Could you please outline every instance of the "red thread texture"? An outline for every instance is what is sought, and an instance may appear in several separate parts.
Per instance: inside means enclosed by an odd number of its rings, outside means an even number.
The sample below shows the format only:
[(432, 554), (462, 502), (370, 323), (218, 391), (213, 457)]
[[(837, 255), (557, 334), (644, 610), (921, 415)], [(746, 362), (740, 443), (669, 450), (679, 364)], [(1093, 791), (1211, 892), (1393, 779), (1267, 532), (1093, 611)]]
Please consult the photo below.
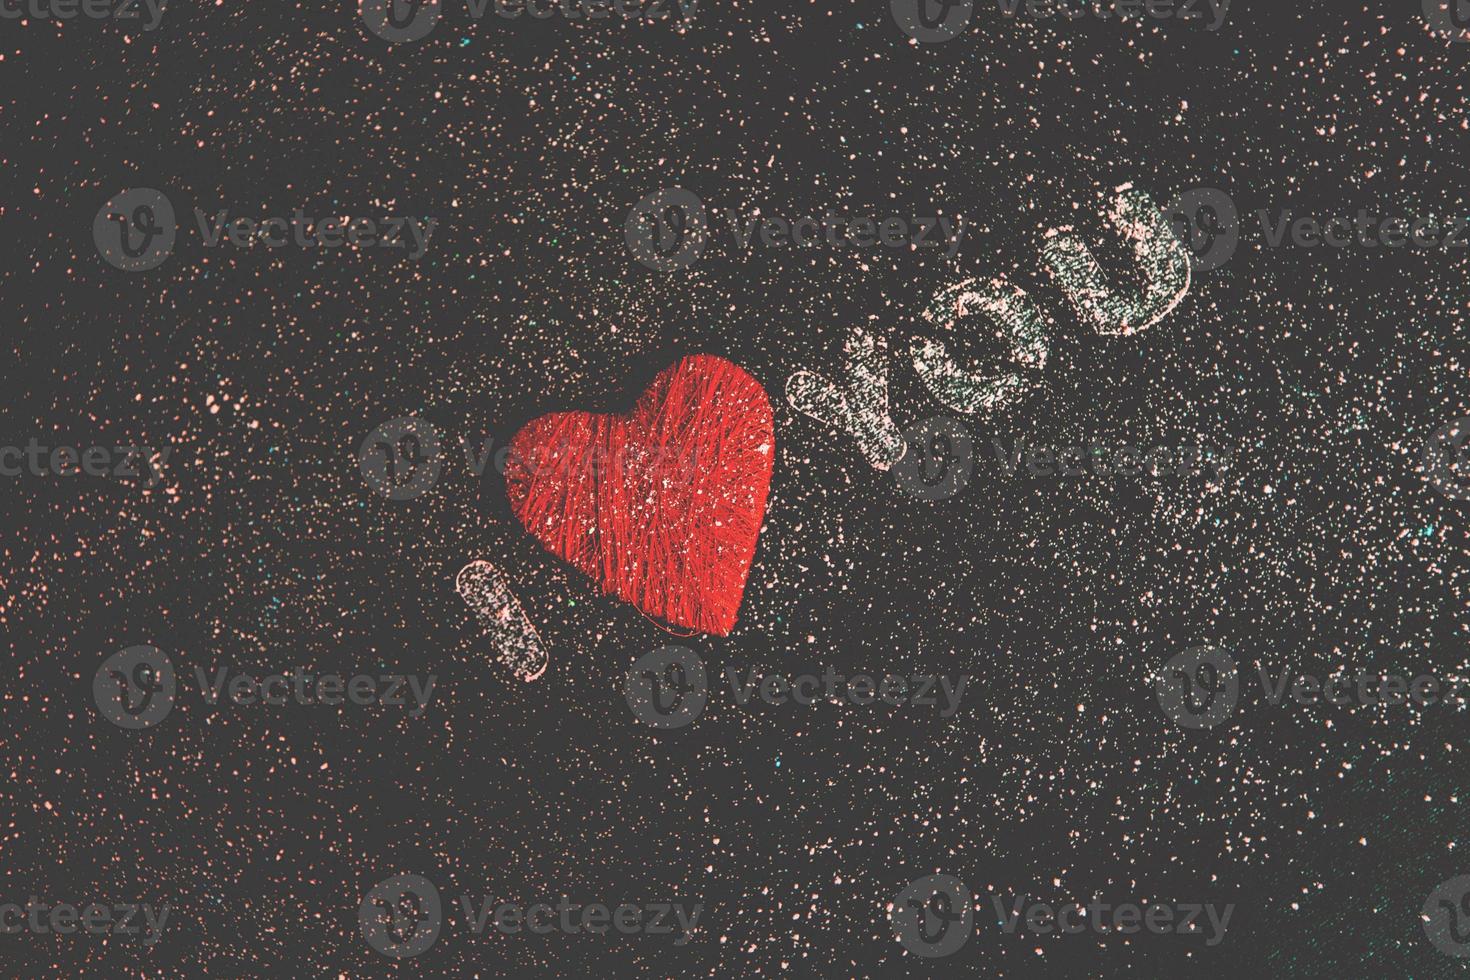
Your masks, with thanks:
[(547, 549), (592, 578), (604, 593), (615, 595), (662, 623), (727, 636), (736, 621), (767, 501), (775, 449), (772, 409), (766, 392), (754, 378), (732, 362), (710, 355), (693, 355), (662, 371), (626, 416), (578, 412), (554, 413), (529, 422), (512, 440), (506, 466), (506, 484), (511, 508), (524, 527)]

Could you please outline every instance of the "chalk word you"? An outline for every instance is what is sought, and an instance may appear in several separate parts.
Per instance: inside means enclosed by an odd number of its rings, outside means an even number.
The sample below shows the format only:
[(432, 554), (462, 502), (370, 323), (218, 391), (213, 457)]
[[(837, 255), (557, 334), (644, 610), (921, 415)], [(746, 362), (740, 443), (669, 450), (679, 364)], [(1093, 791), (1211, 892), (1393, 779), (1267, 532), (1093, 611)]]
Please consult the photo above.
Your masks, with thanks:
[[(1067, 226), (1046, 233), (1041, 259), (1080, 316), (1102, 336), (1128, 336), (1147, 330), (1174, 310), (1190, 289), (1190, 255), (1172, 233), (1168, 220), (1147, 194), (1126, 183), (1117, 189), (1105, 218), (1130, 247), (1144, 285), (1134, 292), (1112, 287), (1088, 246)], [(1050, 348), (1043, 312), (1024, 290), (998, 279), (987, 282), (971, 278), (939, 291), (921, 316), (932, 325), (952, 328), (968, 315), (990, 319), (1009, 344), (1012, 363), (992, 370), (963, 365), (940, 340), (914, 339), (910, 353), (912, 363), (927, 391), (957, 413), (995, 415), (1015, 405), (1035, 384), (1032, 373), (1044, 369)], [(885, 349), (881, 338), (854, 328), (845, 347), (848, 372), (847, 385), (839, 385), (811, 371), (801, 370), (788, 377), (786, 393), (790, 405), (800, 412), (852, 436), (865, 459), (875, 468), (886, 471), (904, 455), (907, 442), (889, 414)]]

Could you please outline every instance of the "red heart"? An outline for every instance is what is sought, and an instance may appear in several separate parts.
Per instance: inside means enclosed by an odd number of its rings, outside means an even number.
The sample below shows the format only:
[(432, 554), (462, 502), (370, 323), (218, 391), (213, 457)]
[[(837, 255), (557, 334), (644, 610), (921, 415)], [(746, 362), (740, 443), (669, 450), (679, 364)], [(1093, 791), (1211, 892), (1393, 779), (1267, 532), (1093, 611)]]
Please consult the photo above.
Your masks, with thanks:
[(542, 545), (594, 579), (605, 594), (613, 594), (668, 624), (726, 636), (735, 623), (766, 505), (774, 457), (773, 415), (769, 399), (759, 382), (734, 363), (709, 355), (694, 355), (661, 372), (626, 416), (582, 412), (555, 413), (531, 421), (512, 440), (506, 466), (507, 493), (513, 513)]

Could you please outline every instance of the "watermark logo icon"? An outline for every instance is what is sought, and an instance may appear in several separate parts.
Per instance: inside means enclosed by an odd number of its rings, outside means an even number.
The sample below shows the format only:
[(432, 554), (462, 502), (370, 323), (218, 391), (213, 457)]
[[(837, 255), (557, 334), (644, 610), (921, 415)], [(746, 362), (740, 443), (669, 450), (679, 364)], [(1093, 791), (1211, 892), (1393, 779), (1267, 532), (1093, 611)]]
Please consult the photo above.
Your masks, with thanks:
[(1176, 237), (1189, 253), (1192, 270), (1196, 272), (1212, 271), (1225, 265), (1236, 252), (1240, 237), (1239, 212), (1232, 198), (1223, 191), (1213, 188), (1196, 188), (1181, 193), (1172, 200), (1164, 215)]
[(1440, 493), (1453, 500), (1470, 500), (1470, 415), (1456, 420), (1440, 428), (1427, 440), (1423, 455), (1423, 465), (1431, 482)]
[(685, 727), (701, 715), (706, 705), (709, 691), (705, 664), (694, 651), (682, 646), (671, 645), (659, 648), (638, 659), (628, 670), (625, 677), (625, 698), (634, 715), (641, 721), (655, 728), (672, 729)]
[(1451, 41), (1462, 42), (1470, 41), (1470, 3), (1465, 0), (1423, 0), (1423, 11), (1425, 19), (1432, 30)]
[(149, 645), (137, 645), (122, 650), (107, 658), (98, 669), (93, 679), (93, 696), (99, 711), (107, 720), (124, 729), (139, 730), (150, 728), (162, 721), (172, 708), (176, 693), (175, 673), (170, 659), (161, 651)]
[(359, 446), (359, 464), (363, 477), (375, 491), (390, 500), (404, 500), (416, 497), (430, 488), (437, 482), (442, 466), (441, 452), (438, 432), (430, 422), (414, 417), (403, 417), (383, 424), (367, 436)]
[(1178, 725), (1195, 730), (1212, 728), (1229, 718), (1239, 701), (1239, 674), (1234, 660), (1226, 650), (1211, 646), (1197, 646), (1184, 651), (1169, 660), (1156, 677), (1156, 694), (1164, 714)]
[(372, 948), (386, 956), (397, 959), (411, 958), (428, 950), (438, 938), (443, 922), (442, 902), (438, 890), (428, 879), (416, 874), (403, 874), (381, 881), (364, 896), (359, 908), (359, 920), (363, 936)]
[(1470, 958), (1470, 875), (1462, 875), (1443, 882), (1427, 898), (1422, 911), (1423, 928), (1428, 939), (1441, 953), (1457, 958)]
[(391, 43), (410, 42), (420, 40), (432, 32), (439, 20), (442, 10), (442, 0), (361, 0), (360, 13), (365, 26), (375, 35)]
[(965, 31), (974, 15), (974, 0), (890, 0), (890, 8), (894, 21), (905, 34), (922, 43), (940, 43), (951, 40)]
[(971, 893), (961, 881), (951, 875), (935, 874), (914, 881), (894, 899), (891, 920), (899, 942), (909, 951), (923, 958), (938, 958), (953, 954), (967, 942), (973, 931), (973, 902)]
[(703, 252), (708, 236), (708, 220), (703, 202), (696, 194), (682, 188), (674, 187), (659, 190), (644, 197), (630, 211), (624, 225), (625, 241), (633, 257), (642, 264), (657, 271), (672, 271), (689, 268)]
[(968, 486), (974, 470), (974, 452), (972, 436), (964, 425), (955, 418), (935, 417), (912, 424), (903, 434), (907, 450), (892, 468), (895, 484), (904, 495), (915, 499), (929, 501), (949, 499)]
[(171, 254), (177, 233), (175, 213), (170, 200), (159, 191), (147, 188), (137, 188), (124, 191), (111, 199), (99, 209), (93, 223), (93, 237), (101, 257), (116, 268), (130, 272), (146, 271), (161, 265)]

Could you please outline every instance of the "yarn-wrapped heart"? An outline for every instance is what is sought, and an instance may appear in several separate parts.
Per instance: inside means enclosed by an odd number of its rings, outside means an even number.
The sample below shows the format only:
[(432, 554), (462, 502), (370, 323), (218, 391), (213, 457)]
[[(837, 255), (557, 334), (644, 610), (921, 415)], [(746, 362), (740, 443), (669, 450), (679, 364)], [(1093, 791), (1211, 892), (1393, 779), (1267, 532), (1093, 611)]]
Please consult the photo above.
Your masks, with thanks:
[(616, 596), (663, 623), (724, 636), (734, 627), (766, 506), (774, 457), (773, 413), (767, 393), (753, 377), (732, 362), (710, 355), (693, 355), (660, 372), (627, 415), (556, 412), (531, 421), (513, 437), (506, 463), (506, 487), (511, 509), (527, 531), (547, 549), (592, 578), (604, 593)]

